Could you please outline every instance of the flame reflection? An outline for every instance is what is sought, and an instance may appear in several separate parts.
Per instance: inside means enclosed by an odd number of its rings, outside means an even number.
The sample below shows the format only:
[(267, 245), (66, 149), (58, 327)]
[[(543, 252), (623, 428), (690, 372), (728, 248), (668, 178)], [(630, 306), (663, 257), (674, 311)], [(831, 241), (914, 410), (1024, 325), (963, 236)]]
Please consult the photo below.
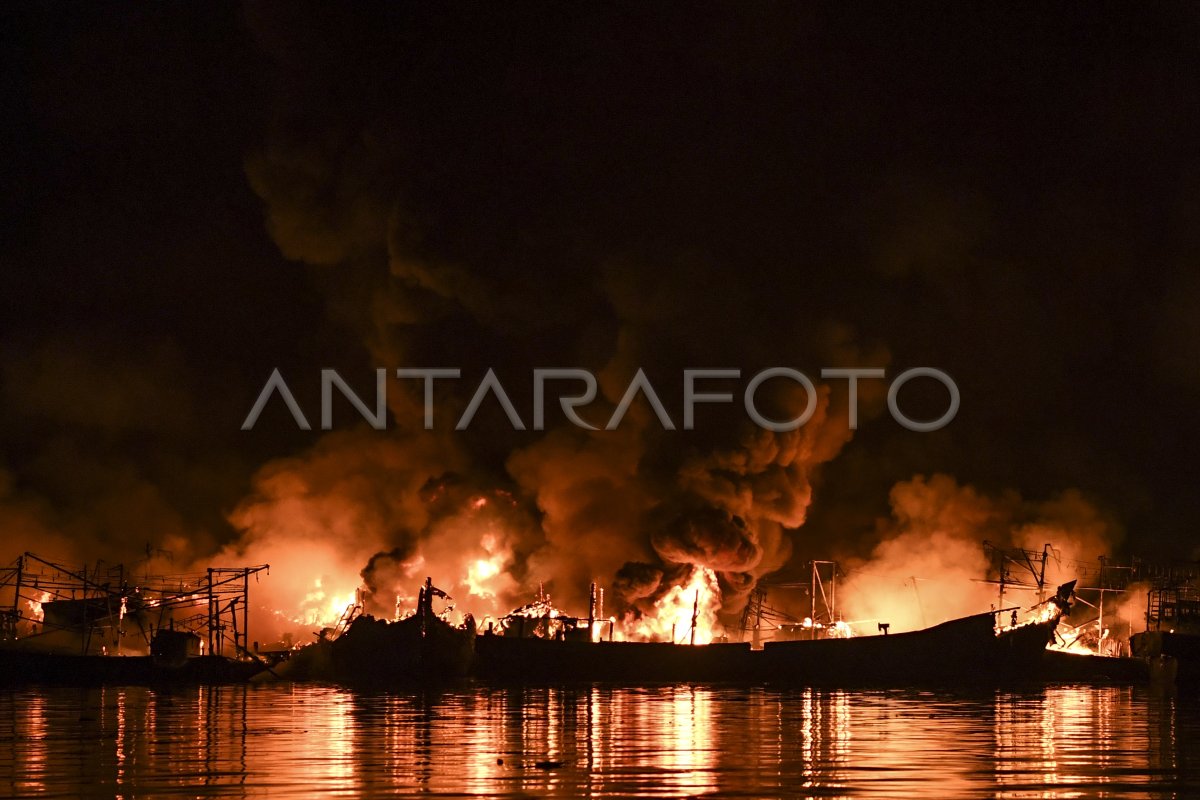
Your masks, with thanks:
[(552, 795), (577, 797), (690, 796), (716, 793), (836, 797), (966, 797), (1154, 796), (1200, 786), (1200, 711), (1195, 702), (1128, 688), (1053, 687), (1035, 691), (962, 695), (913, 691), (853, 692), (694, 685), (641, 687), (589, 686), (428, 690), (400, 693), (352, 693), (316, 685), (189, 688), (13, 689), (0, 692), (0, 769), (9, 794), (108, 795), (217, 794), (223, 796), (429, 793), (453, 795)]

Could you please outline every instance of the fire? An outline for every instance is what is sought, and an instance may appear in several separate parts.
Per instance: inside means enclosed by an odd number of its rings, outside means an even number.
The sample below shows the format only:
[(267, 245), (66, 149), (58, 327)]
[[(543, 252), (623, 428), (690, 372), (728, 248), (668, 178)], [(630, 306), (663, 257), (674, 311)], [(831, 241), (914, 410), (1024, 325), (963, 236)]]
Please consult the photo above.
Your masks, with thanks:
[(50, 592), (40, 592), (37, 600), (26, 600), (26, 604), (30, 611), (31, 616), (37, 621), (43, 621), (44, 616), (42, 604), (49, 601), (51, 598)]
[[(621, 626), (622, 638), (632, 641), (672, 641), (683, 643), (709, 644), (718, 636), (724, 635), (724, 631), (717, 618), (721, 603), (720, 589), (715, 572), (708, 568), (694, 567), (686, 582), (672, 587), (654, 603), (654, 610), (638, 619), (626, 618)], [(695, 617), (695, 631), (692, 623)]]
[(1048, 622), (1061, 614), (1060, 610), (1053, 603), (1049, 603), (1044, 605), (1039, 613), (1032, 621), (1039, 622)]
[(851, 638), (856, 635), (851, 623), (841, 620), (828, 624), (817, 622), (807, 615), (799, 622), (799, 628), (803, 628), (804, 638)]
[(1049, 645), (1049, 649), (1059, 652), (1064, 652), (1089, 656), (1096, 655), (1096, 653), (1077, 639), (1075, 639), (1065, 644), (1061, 644), (1056, 642)]
[(357, 603), (357, 591), (353, 589), (344, 592), (328, 591), (324, 588), (322, 577), (314, 579), (313, 586), (303, 598), (297, 615), (291, 621), (299, 625), (322, 627), (329, 627), (334, 625), (340, 620), (350, 607)]
[(1011, 621), (1007, 624), (1001, 623), (1001, 617), (997, 616), (997, 631), (1004, 631), (1029, 625), (1047, 622), (1062, 616), (1062, 611), (1056, 603), (1052, 601), (1030, 608), (1027, 617), (1018, 621), (1017, 611), (1012, 612)]
[[(400, 619), (416, 607), (416, 589), (428, 575), (450, 596), (446, 611), (454, 610), (460, 617), (470, 613), (479, 618), (502, 611), (502, 603), (519, 588), (508, 570), (514, 556), (506, 531), (465, 524), (444, 540), (424, 542), (420, 549), (374, 573), (373, 592), (360, 576), (345, 572), (331, 572), (297, 582), (289, 597), (283, 595), (277, 599), (274, 613), (276, 624), (285, 629), (306, 628), (312, 630), (335, 626), (352, 606), (361, 605), (366, 613)], [(476, 509), (487, 506), (477, 498), (469, 506)]]
[(495, 588), (492, 584), (492, 580), (501, 574), (505, 561), (505, 554), (497, 546), (496, 537), (491, 534), (487, 534), (481, 538), (481, 544), (487, 556), (474, 559), (467, 567), (466, 583), (469, 593), (473, 596), (481, 598), (495, 598)]
[(855, 635), (850, 624), (842, 620), (838, 620), (828, 627), (827, 634), (828, 638), (851, 638)]

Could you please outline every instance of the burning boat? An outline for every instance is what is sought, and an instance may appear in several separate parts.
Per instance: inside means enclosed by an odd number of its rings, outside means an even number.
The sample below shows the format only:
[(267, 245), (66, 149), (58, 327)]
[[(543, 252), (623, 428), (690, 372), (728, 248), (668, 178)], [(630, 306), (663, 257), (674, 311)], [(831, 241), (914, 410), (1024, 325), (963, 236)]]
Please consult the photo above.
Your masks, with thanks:
[[(887, 625), (879, 625), (880, 635), (852, 636), (847, 625), (812, 623), (803, 627), (809, 638), (789, 638), (768, 642), (760, 649), (752, 649), (750, 642), (717, 641), (698, 645), (690, 634), (685, 641), (612, 641), (611, 622), (597, 622), (594, 602), (587, 618), (566, 617), (541, 599), (512, 613), (480, 636), (476, 645), (476, 674), (483, 679), (528, 682), (612, 681), (617, 682), (761, 682), (813, 686), (989, 684), (1034, 679), (1060, 617), (1067, 613), (1073, 584), (1066, 584), (1043, 606), (1034, 620), (1002, 628), (996, 623), (1000, 614), (1014, 612), (1015, 608), (986, 612), (912, 632), (889, 634)], [(694, 632), (699, 601), (697, 597), (691, 625)]]
[(838, 686), (957, 685), (990, 684), (1029, 679), (1036, 675), (1044, 652), (1061, 617), (1068, 612), (1074, 581), (1059, 588), (1058, 593), (1044, 604), (1038, 617), (1023, 624), (1002, 627), (997, 624), (1000, 615), (1017, 611), (1013, 608), (986, 612), (953, 620), (918, 631), (890, 634), (887, 624), (879, 624), (879, 635), (816, 638), (767, 642), (762, 649), (760, 673), (767, 681), (808, 686)]
[(68, 567), (27, 552), (0, 573), (0, 595), (11, 601), (0, 628), (0, 683), (125, 684), (241, 682), (268, 667), (248, 647), (249, 577), (269, 567), (208, 568), (202, 576), (131, 576), (122, 565), (95, 569)]
[(700, 598), (697, 589), (686, 642), (668, 641), (614, 641), (614, 620), (597, 620), (597, 589), (593, 583), (588, 617), (571, 617), (555, 609), (541, 591), (535, 601), (511, 613), (479, 635), (476, 644), (475, 674), (482, 679), (505, 682), (606, 682), (639, 683), (736, 681), (754, 680), (755, 672), (750, 643), (696, 643)]
[(695, 590), (689, 626), (680, 632), (673, 629), (667, 641), (614, 641), (615, 620), (597, 620), (597, 590), (593, 583), (587, 618), (566, 616), (551, 606), (547, 596), (539, 592), (539, 599), (507, 616), (497, 630), (491, 627), (477, 641), (476, 674), (482, 678), (505, 681), (566, 682), (580, 681), (637, 683), (745, 680), (754, 676), (749, 644), (718, 642), (697, 643), (700, 590)]
[(439, 614), (433, 611), (434, 597), (450, 601), (447, 594), (433, 585), (429, 577), (419, 592), (416, 614), (396, 621), (381, 620), (366, 614), (354, 613), (329, 642), (317, 644), (328, 651), (328, 677), (337, 682), (352, 685), (392, 685), (438, 681), (465, 677), (471, 668), (476, 634), (474, 618), (467, 614), (462, 625), (454, 626), (444, 618), (451, 608)]

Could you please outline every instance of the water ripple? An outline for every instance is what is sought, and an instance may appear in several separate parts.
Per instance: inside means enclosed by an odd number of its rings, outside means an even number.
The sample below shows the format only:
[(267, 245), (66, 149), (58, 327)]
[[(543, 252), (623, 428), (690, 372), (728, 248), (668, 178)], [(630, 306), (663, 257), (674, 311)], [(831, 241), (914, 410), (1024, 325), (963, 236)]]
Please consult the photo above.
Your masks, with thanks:
[(1131, 688), (1057, 687), (1021, 692), (944, 693), (909, 691), (852, 692), (707, 686), (468, 688), (445, 691), (357, 693), (313, 684), (159, 689), (120, 687), (81, 689), (31, 687), (0, 692), (0, 789), (15, 797), (251, 797), (460, 796), (669, 797), (1186, 797), (1200, 794), (1200, 701)]

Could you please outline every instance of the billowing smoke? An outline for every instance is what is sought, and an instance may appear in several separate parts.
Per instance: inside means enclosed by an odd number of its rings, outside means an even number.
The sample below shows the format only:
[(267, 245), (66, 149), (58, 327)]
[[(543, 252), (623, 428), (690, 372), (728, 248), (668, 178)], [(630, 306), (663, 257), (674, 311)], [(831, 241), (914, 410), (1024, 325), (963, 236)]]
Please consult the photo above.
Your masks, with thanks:
[[(202, 449), (194, 429), (197, 414), (184, 361), (177, 349), (164, 342), (148, 342), (138, 354), (123, 352), (115, 342), (98, 335), (86, 338), (62, 336), (0, 348), (0, 410), (7, 421), (6, 452), (0, 452), (0, 544), (9, 558), (28, 550), (46, 558), (76, 565), (101, 559), (109, 565), (123, 562), (133, 575), (183, 569), (194, 557), (211, 555), (216, 536), (208, 523), (220, 523), (218, 515), (200, 510), (224, 482), (201, 465), (189, 462), (189, 455)], [(162, 443), (151, 458), (138, 458), (147, 440)]]
[(1034, 591), (1013, 587), (1014, 583), (1034, 584), (1040, 575), (1040, 555), (1049, 543), (1044, 579), (1049, 597), (1057, 585), (1077, 577), (1082, 566), (1094, 571), (1100, 557), (1110, 555), (1122, 538), (1121, 527), (1073, 489), (1041, 502), (1025, 500), (1013, 490), (992, 495), (959, 483), (949, 475), (918, 476), (895, 485), (891, 493), (892, 517), (878, 522), (875, 545), (869, 556), (846, 559), (842, 610), (847, 619), (864, 622), (887, 622), (897, 631), (915, 629), (997, 606), (999, 599), (996, 566), (982, 545), (984, 541), (1004, 550), (1023, 549), (1032, 552), (1031, 564), (1009, 563), (1005, 607), (1027, 608), (1039, 601)]
[[(464, 369), (464, 381), (439, 385), (433, 433), (416, 430), (422, 418), (420, 387), (390, 385), (391, 431), (327, 434), (309, 452), (266, 466), (256, 478), (256, 491), (230, 517), (243, 536), (235, 547), (244, 554), (325, 552), (304, 571), (303, 586), (314, 583), (314, 563), (338, 567), (341, 593), (364, 581), (374, 609), (386, 611), (399, 595), (411, 595), (425, 570), (440, 584), (479, 583), (470, 574), (500, 570), (462, 598), (463, 610), (495, 614), (499, 602), (544, 587), (561, 606), (584, 610), (591, 581), (609, 590), (609, 610), (619, 614), (638, 604), (648, 607), (698, 568), (710, 570), (722, 593), (724, 613), (737, 612), (755, 580), (788, 562), (794, 532), (806, 520), (816, 472), (851, 439), (845, 390), (819, 384), (812, 418), (798, 430), (778, 434), (753, 426), (741, 407), (741, 389), (753, 366), (774, 366), (779, 358), (816, 376), (821, 366), (887, 366), (887, 349), (859, 341), (852, 328), (823, 316), (805, 318), (786, 305), (764, 315), (753, 287), (709, 260), (645, 244), (603, 243), (592, 230), (571, 243), (549, 197), (542, 217), (532, 208), (515, 217), (502, 198), (475, 198), (475, 189), (423, 183), (402, 144), (408, 122), (381, 108), (378, 119), (352, 122), (314, 113), (298, 88), (317, 78), (276, 24), (262, 42), (280, 64), (279, 127), (246, 163), (250, 182), (265, 203), (269, 230), (284, 255), (310, 265), (329, 294), (333, 317), (357, 332), (368, 356), (378, 367), (453, 366)], [(646, 369), (677, 430), (666, 430), (643, 398), (633, 403), (618, 430), (588, 431), (566, 423), (551, 401), (546, 432), (515, 432), (493, 404), (485, 405), (467, 432), (450, 429), (484, 370), (494, 367), (521, 413), (528, 415), (532, 367), (567, 365), (590, 369), (599, 379), (599, 398), (581, 414), (601, 428), (638, 369)], [(746, 370), (742, 381), (725, 381), (734, 403), (699, 407), (695, 431), (681, 431), (682, 369), (725, 364)], [(457, 474), (493, 507), (499, 495), (510, 496), (521, 519), (473, 508), (466, 494), (436, 508), (420, 500), (423, 487)], [(797, 385), (780, 379), (761, 386), (758, 407), (773, 420), (795, 418), (810, 399)], [(882, 395), (865, 386), (859, 404), (864, 420), (879, 411)], [(637, 565), (660, 577), (631, 592), (626, 580)], [(476, 166), (495, 171), (501, 195), (513, 167), (499, 162)], [(480, 201), (495, 211), (481, 220), (472, 209)]]
[[(274, 569), (251, 595), (261, 618), (305, 629), (332, 621), (360, 590), (372, 612), (390, 616), (429, 574), (465, 610), (484, 615), (545, 588), (561, 608), (583, 612), (592, 580), (606, 590), (606, 615), (635, 618), (716, 584), (726, 625), (762, 575), (799, 579), (809, 558), (841, 558), (862, 590), (873, 571), (919, 624), (992, 598), (979, 540), (1091, 560), (1117, 538), (1093, 496), (1118, 509), (1144, 551), (1192, 550), (1200, 507), (1186, 469), (1195, 437), (1197, 312), (1194, 118), (1162, 112), (1191, 94), (1193, 20), (1164, 19), (1162, 35), (1125, 42), (1125, 26), (1055, 11), (1036, 30), (1002, 11), (889, 16), (877, 26), (809, 5), (740, 6), (726, 14), (664, 15), (653, 5), (552, 15), (495, 4), (464, 15), (421, 3), (347, 7), (248, 3), (196, 26), (186, 10), (113, 17), (113, 24), (69, 29), (26, 14), (11, 104), (11, 234), (0, 242), (9, 276), (0, 353), (0, 544), (78, 562), (102, 559), (153, 573), (268, 561)], [(850, 430), (844, 381), (819, 382), (815, 414), (801, 430), (775, 434), (749, 424), (739, 399), (747, 378), (764, 367), (885, 367), (890, 375), (923, 364), (945, 369), (962, 389), (962, 412), (946, 431), (916, 435), (882, 415), (884, 380), (860, 383), (859, 430)], [(435, 389), (436, 430), (423, 431), (421, 387), (389, 377), (389, 430), (367, 430), (338, 396), (333, 432), (300, 431), (274, 401), (255, 431), (238, 430), (264, 378), (278, 366), (315, 424), (319, 368), (332, 367), (368, 399), (376, 367), (461, 367), (464, 379)], [(677, 428), (666, 432), (643, 400), (634, 403), (618, 431), (579, 430), (549, 400), (546, 430), (531, 427), (531, 369), (591, 369), (600, 389), (582, 417), (601, 427), (639, 367), (651, 378)], [(682, 369), (734, 367), (743, 376), (704, 389), (732, 392), (734, 403), (700, 405), (694, 430), (682, 430)], [(516, 432), (490, 399), (466, 432), (452, 429), (479, 378), (494, 368), (528, 425)], [(806, 401), (786, 382), (761, 387), (761, 411), (782, 420)], [(910, 384), (903, 398), (916, 417), (945, 407)], [(1132, 142), (1157, 158), (1118, 169)], [(979, 96), (1006, 75), (981, 116)]]
[(281, 622), (314, 626), (337, 618), (359, 588), (358, 573), (374, 552), (412, 548), (416, 532), (428, 524), (428, 508), (421, 495), (422, 488), (454, 465), (454, 456), (426, 439), (402, 440), (353, 431), (327, 435), (301, 457), (277, 460), (262, 468), (254, 479), (254, 492), (233, 510), (230, 520), (243, 534), (221, 556), (231, 562), (270, 563), (273, 573), (261, 596), (263, 607), (287, 615)]
[[(501, 614), (542, 586), (561, 604), (584, 611), (591, 581), (609, 591), (611, 613), (640, 615), (700, 568), (710, 570), (723, 598), (717, 610), (736, 612), (757, 578), (780, 568), (791, 554), (790, 532), (802, 525), (811, 500), (813, 471), (836, 454), (851, 433), (844, 417), (830, 420), (830, 390), (821, 388), (810, 424), (794, 432), (771, 433), (742, 422), (740, 435), (704, 451), (672, 456), (658, 447), (672, 433), (652, 426), (648, 409), (633, 407), (628, 424), (611, 433), (561, 426), (510, 454), (500, 475), (490, 474), (451, 433), (357, 430), (326, 433), (307, 453), (267, 464), (255, 478), (255, 493), (239, 504), (229, 519), (244, 534), (224, 553), (227, 558), (271, 564), (281, 577), (272, 579), (264, 597), (265, 608), (288, 609), (277, 622), (312, 625), (330, 622), (358, 589), (371, 612), (387, 616), (411, 606), (415, 590), (427, 575), (454, 597), (459, 609), (479, 616)], [(795, 412), (796, 397), (789, 397), (773, 413)]]
[(504, 490), (478, 485), (465, 476), (467, 465), (435, 435), (388, 436), (367, 429), (327, 434), (307, 454), (267, 464), (255, 478), (255, 493), (238, 504), (230, 520), (244, 534), (222, 554), (223, 560), (271, 564), (273, 574), (263, 587), (259, 622), (274, 622), (275, 629), (330, 624), (355, 600), (358, 591), (367, 610), (386, 617), (413, 607), (417, 588), (428, 575), (455, 599), (460, 610), (482, 616), (508, 610), (520, 596), (518, 583), (525, 575), (525, 560), (543, 540), (526, 506)]

